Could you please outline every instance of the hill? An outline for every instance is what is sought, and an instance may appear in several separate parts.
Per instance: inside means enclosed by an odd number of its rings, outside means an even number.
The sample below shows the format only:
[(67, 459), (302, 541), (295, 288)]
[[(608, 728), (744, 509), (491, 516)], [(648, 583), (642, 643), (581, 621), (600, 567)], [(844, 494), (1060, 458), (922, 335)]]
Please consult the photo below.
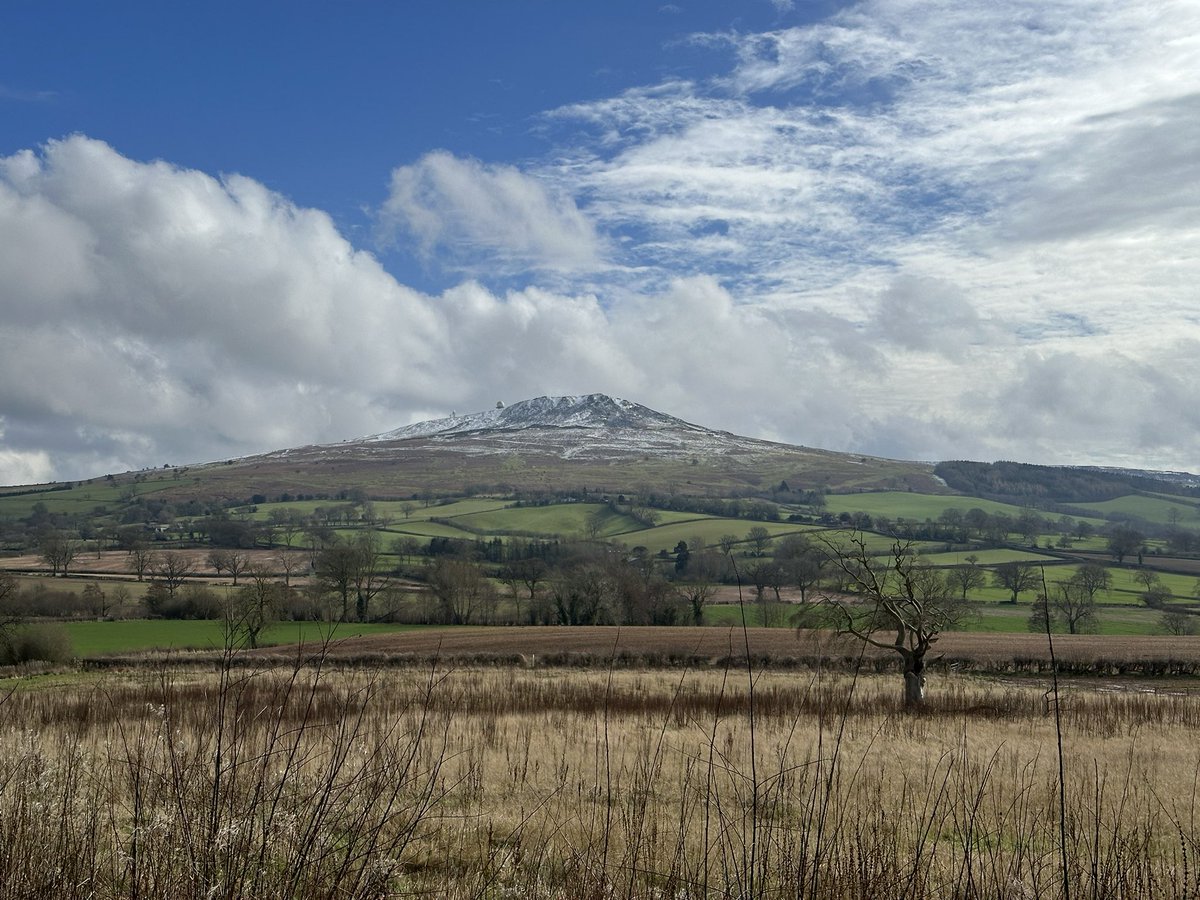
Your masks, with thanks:
[(944, 462), (936, 465), (835, 452), (750, 438), (697, 425), (627, 400), (591, 393), (583, 396), (539, 397), (488, 410), (418, 423), (339, 443), (289, 448), (237, 459), (111, 475), (85, 482), (0, 489), (0, 520), (26, 517), (36, 503), (56, 513), (110, 515), (137, 499), (138, 515), (153, 520), (155, 503), (212, 507), (300, 499), (407, 499), (485, 494), (568, 498), (626, 494), (644, 497), (763, 498), (809, 506), (822, 494), (890, 492), (897, 497), (924, 495), (926, 502), (893, 514), (922, 520), (947, 495), (978, 498), (1061, 513), (1187, 523), (1200, 514), (1200, 479), (1191, 474), (1010, 463)]
[(249, 457), (177, 469), (141, 472), (141, 481), (170, 499), (296, 495), (335, 496), (363, 492), (378, 498), (402, 498), (431, 493), (604, 493), (675, 492), (706, 496), (737, 496), (766, 491), (785, 482), (790, 490), (905, 490), (945, 492), (931, 464), (883, 459), (763, 441), (695, 425), (626, 400), (593, 394), (573, 397), (541, 397), (482, 412), (434, 420), (336, 444), (285, 449)]

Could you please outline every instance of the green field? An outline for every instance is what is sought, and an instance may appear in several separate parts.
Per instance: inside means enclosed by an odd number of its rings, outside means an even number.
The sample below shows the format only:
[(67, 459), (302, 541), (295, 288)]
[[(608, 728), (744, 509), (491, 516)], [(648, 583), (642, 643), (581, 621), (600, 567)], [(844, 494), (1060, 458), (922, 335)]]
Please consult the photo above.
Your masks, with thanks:
[(636, 521), (628, 516), (615, 513), (603, 503), (570, 503), (541, 506), (513, 507), (464, 515), (458, 518), (468, 527), (482, 531), (537, 535), (545, 537), (564, 536), (577, 536), (587, 533), (593, 515), (601, 522), (597, 535), (603, 537), (641, 527)]
[[(863, 512), (875, 517), (882, 516), (893, 520), (902, 519), (921, 522), (927, 519), (936, 521), (945, 510), (951, 508), (964, 512), (977, 507), (990, 515), (1005, 514), (1015, 519), (1024, 511), (1020, 506), (966, 496), (927, 494), (912, 492), (885, 491), (850, 494), (831, 494), (826, 496), (826, 511), (833, 514)], [(1096, 518), (1075, 519), (1078, 521), (1086, 521), (1095, 526), (1105, 525), (1102, 511), (1097, 511)], [(1043, 517), (1052, 520), (1056, 517), (1042, 512)], [(1083, 508), (1089, 504), (1074, 504)]]
[[(76, 656), (82, 658), (108, 654), (154, 650), (209, 650), (224, 647), (225, 635), (223, 622), (214, 620), (123, 620), (119, 621), (93, 621), (65, 623)], [(260, 639), (263, 644), (317, 643), (330, 638), (336, 641), (364, 635), (411, 630), (422, 626), (370, 624), (339, 624), (330, 632), (331, 625), (318, 622), (289, 622), (271, 626)]]
[(1107, 501), (1092, 503), (1077, 503), (1071, 505), (1084, 509), (1091, 510), (1101, 517), (1114, 513), (1139, 518), (1162, 525), (1171, 524), (1173, 519), (1182, 527), (1195, 528), (1200, 522), (1200, 504), (1180, 498), (1167, 499), (1166, 497), (1145, 495), (1128, 495)]
[(659, 525), (652, 529), (643, 529), (633, 532), (619, 535), (618, 540), (627, 546), (644, 546), (655, 553), (661, 550), (672, 551), (681, 539), (691, 545), (698, 539), (706, 546), (717, 547), (723, 536), (730, 535), (736, 538), (735, 553), (747, 548), (747, 534), (754, 527), (764, 527), (774, 540), (787, 535), (823, 530), (809, 526), (786, 523), (769, 523), (738, 519), (696, 516), (671, 524)]
[(955, 566), (968, 564), (967, 556), (974, 556), (977, 564), (983, 566), (992, 566), (1003, 563), (1017, 561), (1025, 561), (1052, 564), (1059, 562), (1057, 558), (1028, 551), (1003, 548), (987, 550), (981, 549), (960, 551), (927, 553), (922, 555), (922, 561), (934, 566)]
[[(1098, 605), (1096, 617), (1098, 626), (1096, 633), (1110, 635), (1127, 635), (1160, 634), (1159, 613), (1153, 610), (1123, 606), (1116, 606), (1105, 603)], [(1032, 607), (1031, 598), (1024, 598), (1016, 605), (1001, 602), (978, 604), (976, 617), (960, 630), (1004, 633), (1024, 632), (1028, 630), (1028, 620)]]
[(873, 516), (883, 516), (894, 520), (901, 517), (910, 520), (923, 521), (928, 518), (935, 520), (949, 507), (965, 512), (973, 508), (979, 508), (991, 515), (1002, 513), (1015, 517), (1021, 513), (1021, 507), (983, 499), (953, 495), (924, 494), (911, 492), (884, 491), (847, 494), (830, 494), (826, 496), (826, 511), (835, 515), (841, 513), (865, 512)]
[(92, 483), (82, 483), (67, 490), (50, 490), (36, 493), (0, 494), (0, 519), (11, 519), (28, 517), (38, 503), (42, 503), (50, 514), (90, 515), (100, 506), (114, 508), (122, 504), (122, 497), (128, 494), (131, 488), (136, 488), (137, 496), (143, 496), (165, 488), (168, 484), (160, 484), (152, 487), (144, 484), (114, 483), (101, 480)]

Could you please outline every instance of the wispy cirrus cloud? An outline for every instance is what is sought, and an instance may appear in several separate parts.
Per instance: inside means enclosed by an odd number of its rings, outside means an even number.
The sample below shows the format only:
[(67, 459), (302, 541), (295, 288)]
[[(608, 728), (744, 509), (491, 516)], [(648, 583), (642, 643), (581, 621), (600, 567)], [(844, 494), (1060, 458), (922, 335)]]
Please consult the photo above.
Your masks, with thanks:
[(43, 103), (55, 100), (59, 96), (57, 91), (19, 88), (11, 85), (0, 83), (0, 101), (8, 101), (24, 103)]

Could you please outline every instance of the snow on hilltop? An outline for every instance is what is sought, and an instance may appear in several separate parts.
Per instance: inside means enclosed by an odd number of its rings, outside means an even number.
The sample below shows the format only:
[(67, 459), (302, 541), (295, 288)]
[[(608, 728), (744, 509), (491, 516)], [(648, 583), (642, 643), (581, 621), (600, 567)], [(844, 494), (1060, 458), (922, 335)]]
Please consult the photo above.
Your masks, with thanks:
[(543, 397), (516, 402), (509, 406), (465, 415), (459, 415), (418, 423), (366, 438), (370, 441), (390, 441), (439, 436), (462, 435), (484, 431), (507, 431), (533, 428), (614, 429), (646, 429), (658, 431), (684, 431), (698, 434), (713, 434), (709, 430), (657, 412), (639, 404), (601, 394), (581, 396)]
[(362, 443), (378, 444), (419, 439), (436, 442), (445, 449), (477, 456), (537, 450), (568, 458), (615, 459), (635, 454), (675, 457), (748, 451), (762, 452), (778, 445), (703, 428), (641, 405), (602, 394), (578, 396), (541, 397), (467, 415), (458, 415), (411, 425), (362, 439)]

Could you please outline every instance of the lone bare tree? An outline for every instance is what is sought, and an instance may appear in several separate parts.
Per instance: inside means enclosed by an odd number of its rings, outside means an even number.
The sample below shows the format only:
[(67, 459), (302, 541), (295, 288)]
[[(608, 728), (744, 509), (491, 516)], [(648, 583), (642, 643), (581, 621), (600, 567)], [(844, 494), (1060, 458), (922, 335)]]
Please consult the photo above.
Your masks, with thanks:
[(993, 583), (999, 587), (1003, 587), (1011, 592), (1011, 603), (1016, 604), (1020, 593), (1035, 589), (1041, 585), (1041, 576), (1040, 571), (1033, 563), (1025, 561), (1013, 561), (997, 565), (993, 572)]
[(249, 581), (227, 598), (225, 605), (225, 626), (234, 644), (252, 649), (257, 648), (263, 631), (278, 619), (289, 590), (285, 585), (273, 580), (267, 571), (251, 568), (245, 571)]
[(857, 532), (841, 543), (827, 542), (829, 565), (844, 575), (844, 583), (851, 595), (825, 594), (820, 599), (830, 610), (834, 624), (843, 633), (851, 635), (871, 646), (895, 652), (901, 658), (903, 678), (903, 700), (906, 708), (916, 708), (924, 703), (926, 657), (941, 632), (957, 625), (966, 617), (969, 607), (950, 587), (938, 571), (919, 562), (909, 541), (895, 541), (888, 553), (877, 557), (869, 551), (865, 537)]

